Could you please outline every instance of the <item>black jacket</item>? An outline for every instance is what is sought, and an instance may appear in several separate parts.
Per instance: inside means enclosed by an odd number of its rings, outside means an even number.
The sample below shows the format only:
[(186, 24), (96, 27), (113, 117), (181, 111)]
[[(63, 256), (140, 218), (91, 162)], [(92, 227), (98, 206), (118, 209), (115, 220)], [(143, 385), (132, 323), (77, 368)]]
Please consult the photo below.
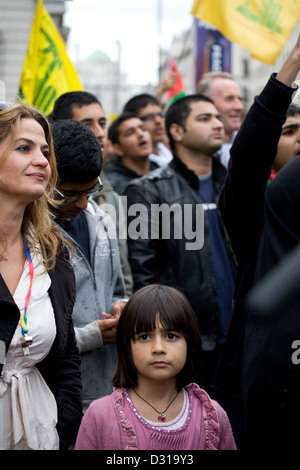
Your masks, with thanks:
[[(195, 311), (202, 335), (203, 345), (203, 350), (211, 350), (215, 347), (218, 329), (217, 322), (218, 309), (209, 235), (209, 230), (207, 218), (204, 212), (204, 227), (197, 222), (196, 206), (203, 203), (198, 192), (199, 182), (197, 175), (189, 169), (175, 154), (173, 160), (166, 166), (153, 171), (145, 177), (135, 180), (129, 184), (125, 192), (128, 205), (128, 238), (129, 258), (133, 274), (135, 290), (152, 283), (161, 283), (177, 286), (184, 290)], [(143, 239), (133, 239), (131, 235), (133, 224), (136, 217), (131, 212), (138, 207), (133, 204), (142, 204), (151, 215), (151, 205), (159, 205), (177, 206), (178, 212), (171, 213), (170, 234), (163, 234), (163, 224), (166, 220), (148, 217), (148, 231)], [(213, 159), (213, 173), (215, 197), (216, 203), (226, 175), (226, 170), (217, 160)], [(198, 241), (204, 233), (204, 244), (196, 249), (187, 249), (188, 244), (194, 243), (189, 234), (196, 231)], [(184, 205), (188, 205), (193, 208), (189, 217)], [(182, 236), (176, 237), (175, 232), (182, 227)], [(235, 269), (232, 261), (232, 269)], [(157, 228), (157, 234), (154, 233)]]
[[(120, 195), (123, 195), (126, 187), (133, 179), (141, 177), (141, 175), (135, 172), (124, 165), (118, 155), (113, 155), (104, 166), (103, 168), (107, 177), (115, 192)], [(159, 167), (155, 162), (150, 162), (150, 171), (155, 169)]]
[[(261, 94), (257, 97), (248, 112), (231, 148), (231, 157), (228, 167), (228, 175), (219, 202), (219, 207), (236, 255), (238, 264), (234, 311), (223, 354), (215, 381), (215, 386), (241, 399), (244, 407), (247, 431), (253, 444), (264, 447), (269, 444), (283, 444), (285, 434), (287, 441), (299, 437), (299, 430), (294, 437), (292, 428), (297, 428), (299, 421), (300, 399), (299, 372), (292, 362), (292, 341), (300, 338), (299, 306), (281, 311), (279, 315), (261, 315), (247, 307), (246, 300), (251, 289), (291, 250), (300, 242), (300, 162), (299, 157), (284, 167), (267, 188), (267, 184), (277, 151), (277, 145), (294, 89), (283, 85), (273, 74)], [(290, 408), (286, 405), (290, 399)], [(297, 410), (295, 396), (298, 401)]]
[[(68, 448), (75, 440), (82, 416), (82, 391), (79, 353), (76, 344), (72, 320), (72, 311), (76, 293), (74, 272), (67, 260), (61, 257), (57, 257), (56, 265), (53, 271), (49, 273), (51, 281), (49, 292), (55, 316), (57, 332), (55, 340), (47, 357), (43, 360), (37, 366), (55, 397), (58, 409), (58, 420), (57, 429), (59, 436), (61, 449)], [(7, 351), (20, 318), (20, 312), (11, 295), (1, 275), (0, 276), (0, 344)], [(4, 365), (0, 364), (0, 373)]]

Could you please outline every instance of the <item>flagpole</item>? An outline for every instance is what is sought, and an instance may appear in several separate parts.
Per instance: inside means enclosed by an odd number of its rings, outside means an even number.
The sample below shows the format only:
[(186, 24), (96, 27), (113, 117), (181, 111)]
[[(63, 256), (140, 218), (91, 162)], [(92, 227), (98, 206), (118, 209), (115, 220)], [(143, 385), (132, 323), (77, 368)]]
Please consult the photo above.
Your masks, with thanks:
[(119, 113), (120, 97), (120, 91), (121, 79), (120, 81), (121, 75), (121, 44), (119, 40), (115, 41), (117, 48), (117, 63), (116, 61), (117, 72), (115, 76), (115, 84), (114, 103), (114, 107), (113, 111), (115, 114)]
[(157, 30), (158, 50), (158, 84), (160, 81), (160, 74), (161, 58), (161, 54), (162, 50), (161, 45), (162, 22), (162, 0), (157, 0)]

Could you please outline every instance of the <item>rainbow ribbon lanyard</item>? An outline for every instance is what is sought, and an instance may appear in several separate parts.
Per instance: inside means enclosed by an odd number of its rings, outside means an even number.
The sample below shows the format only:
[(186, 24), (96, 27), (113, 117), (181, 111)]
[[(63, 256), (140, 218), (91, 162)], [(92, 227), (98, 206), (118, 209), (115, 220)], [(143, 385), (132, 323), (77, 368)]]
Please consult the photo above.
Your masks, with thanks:
[(31, 294), (34, 272), (33, 264), (32, 259), (26, 242), (23, 238), (24, 247), (29, 266), (30, 278), (30, 283), (28, 291), (26, 297), (25, 302), (24, 315), (24, 317), (20, 311), (22, 332), (23, 336), (27, 334), (28, 333), (27, 322), (27, 311), (31, 295)]

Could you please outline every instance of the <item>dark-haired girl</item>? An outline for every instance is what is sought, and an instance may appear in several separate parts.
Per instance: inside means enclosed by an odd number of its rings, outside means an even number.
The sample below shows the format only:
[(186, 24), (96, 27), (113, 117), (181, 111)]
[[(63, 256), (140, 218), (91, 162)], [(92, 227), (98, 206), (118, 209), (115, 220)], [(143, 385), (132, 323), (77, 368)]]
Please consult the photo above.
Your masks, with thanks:
[(160, 285), (150, 285), (139, 290), (131, 297), (123, 311), (118, 324), (116, 342), (118, 354), (118, 366), (113, 382), (115, 388), (112, 394), (93, 402), (84, 416), (77, 438), (76, 450), (185, 450), (236, 449), (229, 420), (225, 412), (218, 403), (210, 399), (206, 392), (193, 382), (199, 371), (201, 351), (201, 340), (194, 312), (185, 296), (179, 291), (171, 287)]

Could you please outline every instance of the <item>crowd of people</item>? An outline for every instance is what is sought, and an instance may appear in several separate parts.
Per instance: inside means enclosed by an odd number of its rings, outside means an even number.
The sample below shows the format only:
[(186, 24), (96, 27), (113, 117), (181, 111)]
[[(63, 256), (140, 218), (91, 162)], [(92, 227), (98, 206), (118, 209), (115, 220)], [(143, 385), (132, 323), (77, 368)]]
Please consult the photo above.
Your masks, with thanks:
[[(19, 102), (0, 104), (0, 449), (69, 450), (248, 450), (295, 447), (299, 437), (300, 397), (298, 362), (292, 361), (293, 344), (300, 339), (299, 294), (290, 299), (283, 311), (263, 313), (251, 302), (253, 289), (298, 246), (300, 238), (300, 108), (292, 102), (300, 61), (300, 37), (279, 72), (274, 72), (249, 109), (245, 111), (240, 90), (231, 74), (207, 73), (198, 84), (197, 93), (180, 97), (165, 109), (161, 101), (162, 85), (155, 96), (146, 93), (130, 98), (119, 115), (109, 126), (100, 100), (88, 91), (71, 91), (58, 97), (48, 118), (32, 106)], [(172, 76), (164, 81), (172, 86)]]

